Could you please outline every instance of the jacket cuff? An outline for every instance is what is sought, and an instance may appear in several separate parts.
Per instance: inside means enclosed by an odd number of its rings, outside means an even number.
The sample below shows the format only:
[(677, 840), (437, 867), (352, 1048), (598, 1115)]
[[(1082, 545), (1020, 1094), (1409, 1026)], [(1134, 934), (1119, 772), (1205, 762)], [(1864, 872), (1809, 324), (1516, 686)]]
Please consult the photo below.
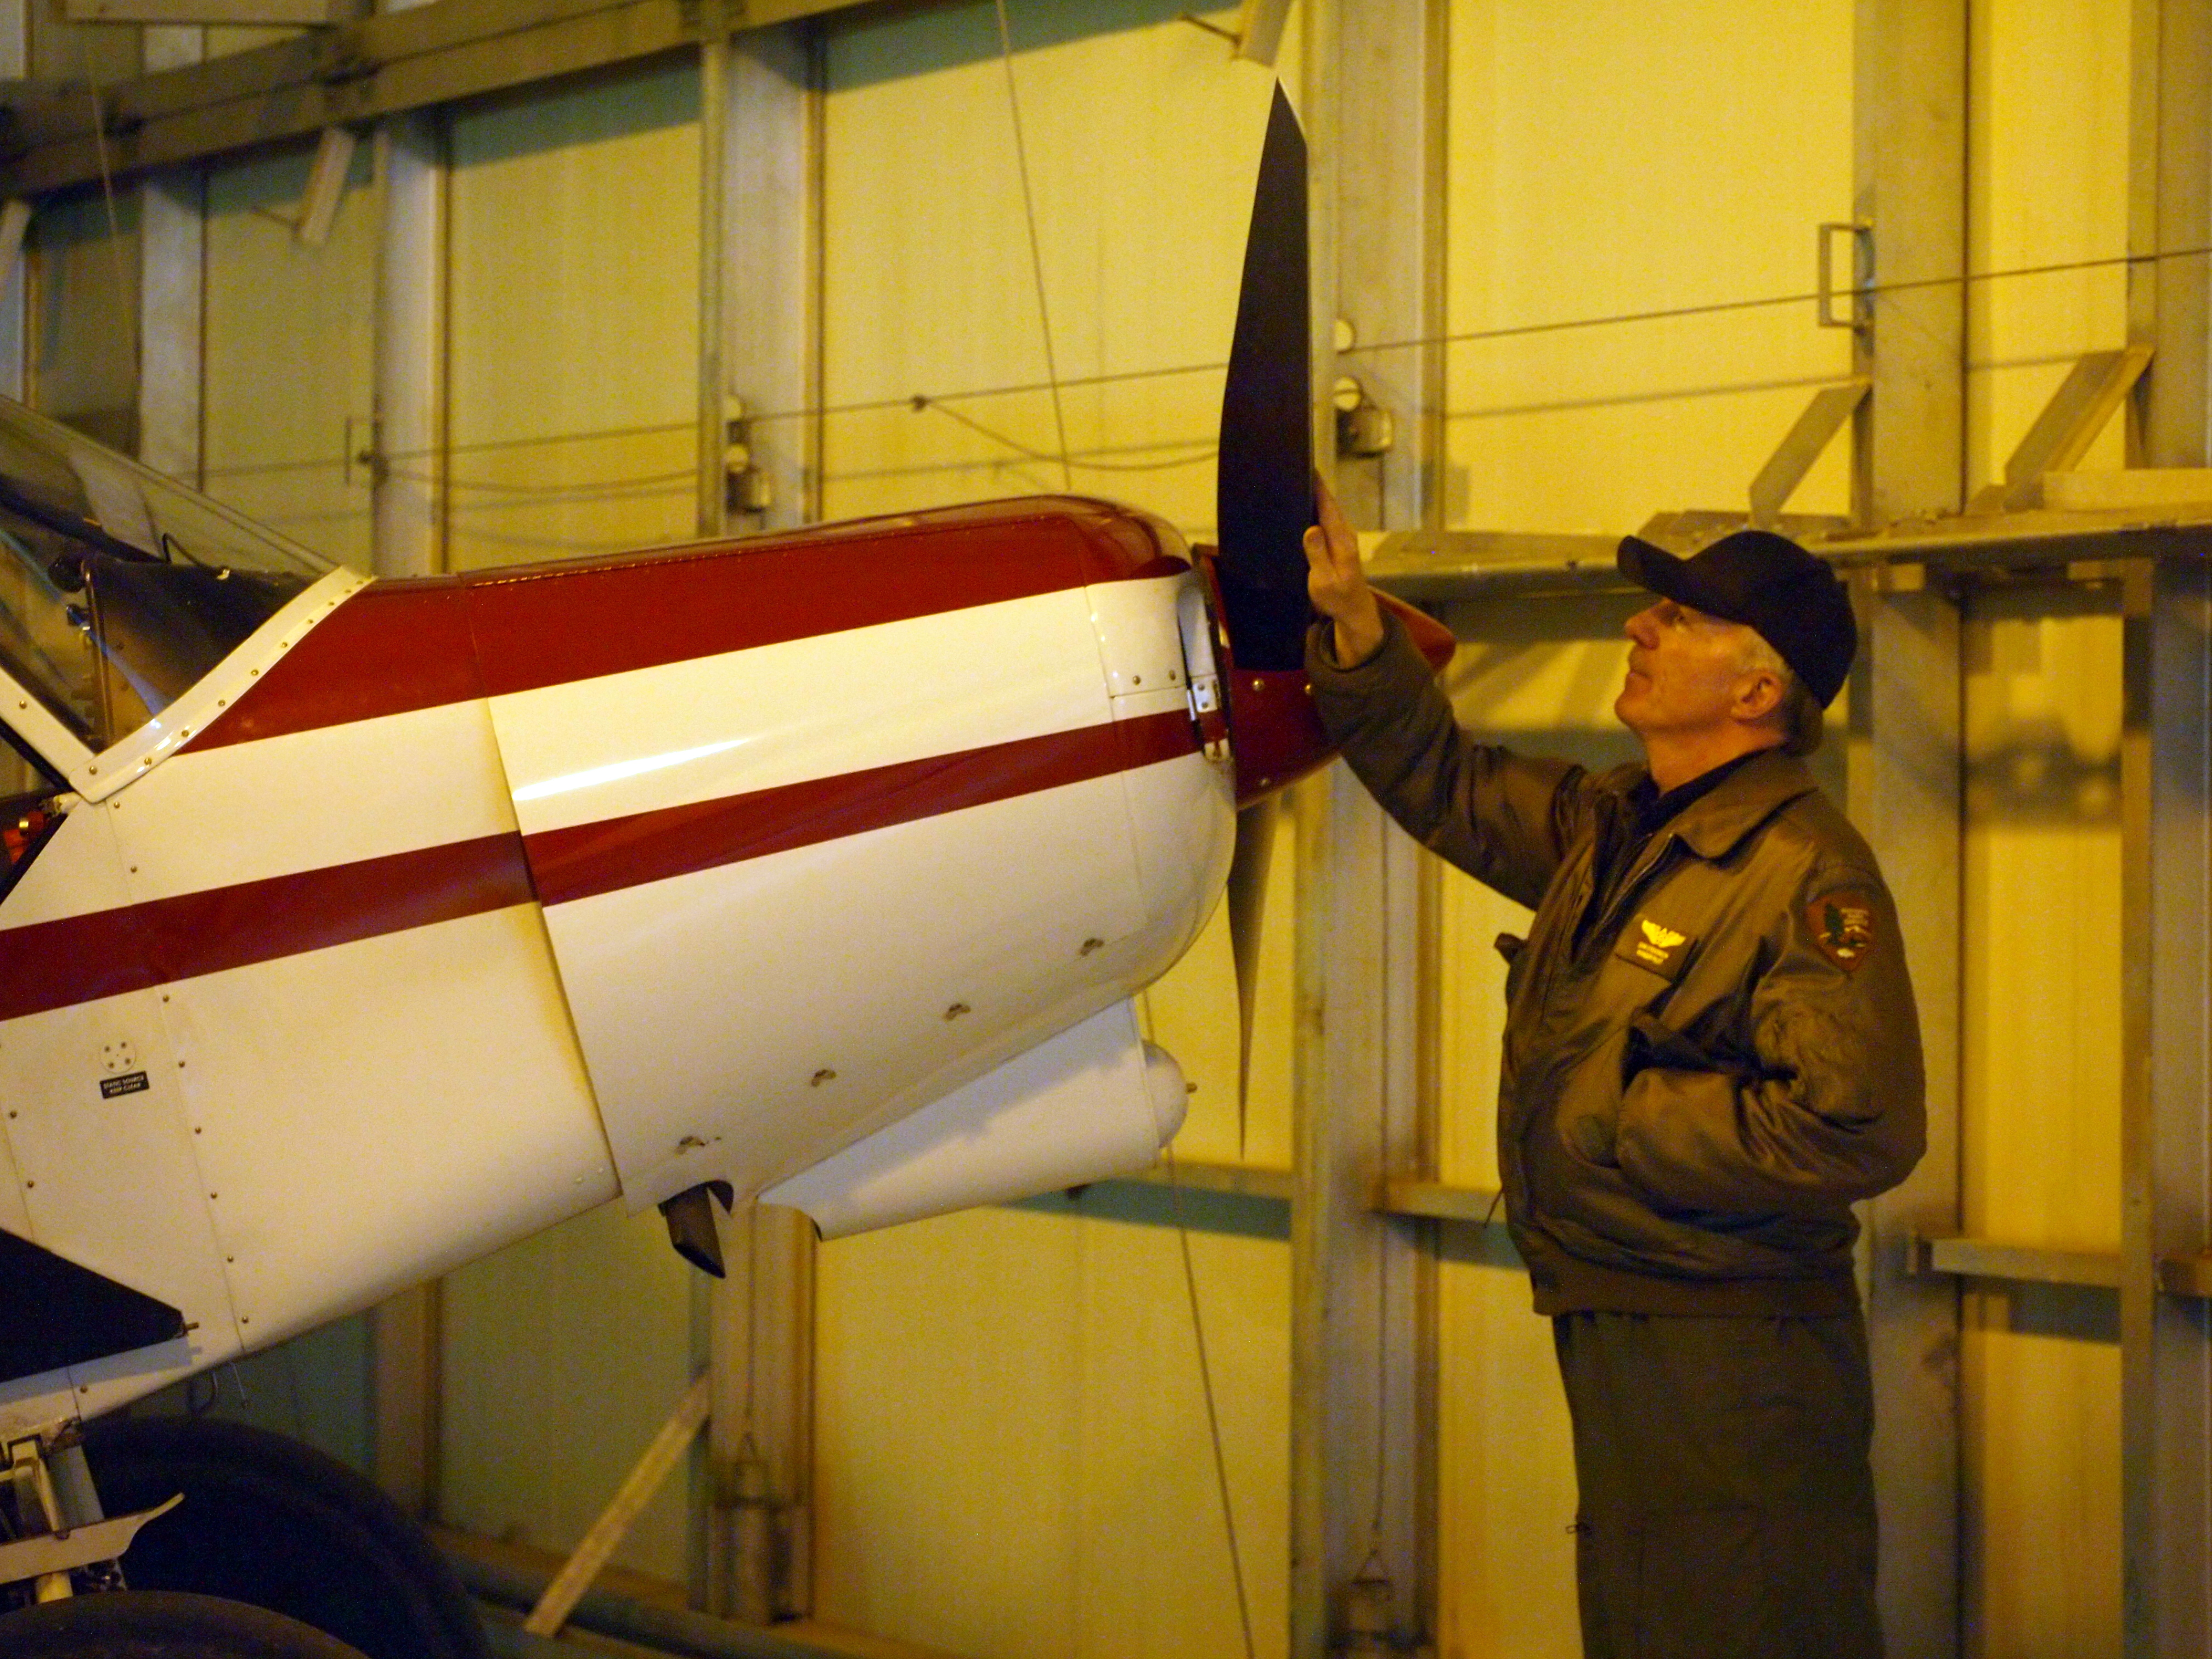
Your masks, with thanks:
[(1383, 629), (1382, 643), (1361, 663), (1346, 668), (1335, 660), (1334, 623), (1325, 617), (1309, 627), (1305, 643), (1305, 660), (1309, 676), (1318, 684), (1365, 685), (1402, 675), (1408, 662), (1416, 665), (1419, 678), (1430, 678), (1430, 672), (1400, 619), (1385, 608), (1381, 613)]

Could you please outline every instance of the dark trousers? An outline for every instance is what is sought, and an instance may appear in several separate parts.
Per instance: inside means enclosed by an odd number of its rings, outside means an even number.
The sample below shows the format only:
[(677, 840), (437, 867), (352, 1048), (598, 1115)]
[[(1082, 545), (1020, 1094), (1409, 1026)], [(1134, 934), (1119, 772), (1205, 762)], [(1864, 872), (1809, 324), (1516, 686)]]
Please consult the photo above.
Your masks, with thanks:
[(1880, 1659), (1883, 1648), (1875, 1604), (1876, 1526), (1869, 1459), (1871, 1405), (1865, 1331), (1862, 1317), (1717, 1318), (1577, 1312), (1554, 1319), (1555, 1342), (1571, 1415), (1580, 1499), (1577, 1526), (1579, 1602), (1585, 1659)]

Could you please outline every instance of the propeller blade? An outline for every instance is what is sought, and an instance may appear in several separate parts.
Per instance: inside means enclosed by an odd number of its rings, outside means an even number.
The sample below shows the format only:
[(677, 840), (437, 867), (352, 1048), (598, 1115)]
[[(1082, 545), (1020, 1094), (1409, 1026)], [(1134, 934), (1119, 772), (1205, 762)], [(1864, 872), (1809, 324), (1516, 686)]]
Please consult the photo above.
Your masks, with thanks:
[(1217, 488), (1219, 588), (1231, 656), (1238, 669), (1267, 671), (1302, 668), (1304, 634), (1311, 619), (1302, 537), (1315, 519), (1305, 142), (1287, 99), (1278, 84), (1270, 113), (1255, 198), (1222, 410)]
[(1246, 1149), (1250, 1058), (1256, 1001), (1256, 986), (1266, 890), (1279, 811), (1279, 796), (1270, 795), (1237, 811), (1233, 855), (1227, 885), (1228, 919), (1240, 1018), (1238, 1091), (1238, 1156), (1243, 1158)]

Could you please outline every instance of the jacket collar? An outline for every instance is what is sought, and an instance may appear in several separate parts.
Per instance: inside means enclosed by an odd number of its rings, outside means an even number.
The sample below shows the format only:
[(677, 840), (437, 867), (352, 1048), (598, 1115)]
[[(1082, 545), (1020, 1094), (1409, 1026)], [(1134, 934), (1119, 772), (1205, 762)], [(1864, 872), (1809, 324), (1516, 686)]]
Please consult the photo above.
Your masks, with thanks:
[[(1777, 747), (1760, 751), (1670, 821), (1662, 833), (1671, 833), (1702, 858), (1716, 861), (1728, 856), (1746, 837), (1787, 805), (1816, 790), (1817, 785), (1801, 760)], [(1650, 775), (1643, 766), (1621, 768), (1604, 780), (1623, 796)]]

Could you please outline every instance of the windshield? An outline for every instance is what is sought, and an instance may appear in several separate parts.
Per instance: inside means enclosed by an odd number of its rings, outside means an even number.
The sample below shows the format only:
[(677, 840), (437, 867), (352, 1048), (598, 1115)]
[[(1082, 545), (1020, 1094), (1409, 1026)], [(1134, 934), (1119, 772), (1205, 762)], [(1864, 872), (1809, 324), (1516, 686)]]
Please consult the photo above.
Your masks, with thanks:
[(93, 750), (104, 750), (167, 708), (279, 609), (330, 568), (326, 562), (191, 491), (15, 404), (0, 399), (0, 664)]

